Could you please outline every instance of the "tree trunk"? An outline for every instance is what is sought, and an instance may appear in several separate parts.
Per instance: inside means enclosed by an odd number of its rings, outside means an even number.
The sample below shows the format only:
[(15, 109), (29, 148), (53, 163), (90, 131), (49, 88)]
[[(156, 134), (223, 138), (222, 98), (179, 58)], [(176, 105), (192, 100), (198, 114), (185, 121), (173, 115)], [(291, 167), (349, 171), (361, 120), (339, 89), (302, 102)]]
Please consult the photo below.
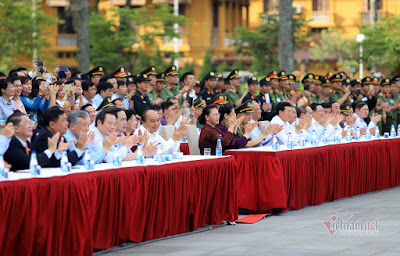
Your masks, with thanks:
[(293, 29), (294, 25), (293, 20), (293, 13), (292, 0), (280, 0), (279, 3), (279, 69), (284, 70), (288, 73), (294, 72), (294, 42)]
[(88, 0), (71, 0), (70, 2), (73, 13), (75, 27), (77, 30), (77, 38), (78, 56), (79, 70), (86, 74), (90, 69), (90, 55), (89, 32), (89, 20), (88, 22), (89, 15)]

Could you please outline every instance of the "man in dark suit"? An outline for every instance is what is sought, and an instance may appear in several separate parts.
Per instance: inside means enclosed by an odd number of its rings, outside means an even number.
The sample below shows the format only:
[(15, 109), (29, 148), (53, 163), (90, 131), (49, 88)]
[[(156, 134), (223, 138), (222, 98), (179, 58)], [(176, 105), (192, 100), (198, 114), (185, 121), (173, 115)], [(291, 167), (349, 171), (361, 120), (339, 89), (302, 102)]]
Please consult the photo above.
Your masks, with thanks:
[[(68, 124), (66, 115), (62, 109), (56, 106), (50, 108), (45, 110), (42, 114), (39, 124), (42, 128), (41, 128), (32, 145), (32, 150), (36, 151), (38, 154), (44, 152), (48, 147), (48, 138), (52, 138), (55, 133), (60, 133), (60, 143), (64, 143), (65, 139), (62, 136), (67, 133)], [(83, 156), (84, 150), (87, 145), (87, 137), (82, 136), (75, 144), (76, 150), (73, 151), (67, 150), (67, 154), (69, 162), (74, 166)], [(55, 151), (53, 155), (46, 164), (41, 167), (60, 167), (60, 161), (62, 154), (62, 150), (58, 149), (60, 150)], [(75, 142), (73, 139), (70, 143)]]
[(146, 110), (150, 108), (151, 104), (151, 103), (146, 93), (149, 87), (149, 79), (147, 75), (145, 74), (141, 74), (136, 77), (137, 90), (133, 97), (132, 98), (134, 101), (134, 109), (137, 114), (142, 115), (142, 113)]
[[(4, 160), (8, 162), (11, 166), (11, 171), (21, 170), (29, 168), (30, 158), (31, 149), (28, 140), (33, 134), (32, 123), (27, 115), (20, 112), (12, 114), (7, 120), (6, 123), (11, 123), (14, 125), (15, 135), (11, 139), (9, 147), (4, 155)], [(57, 142), (59, 138), (59, 134), (55, 134), (52, 138), (48, 138), (48, 148), (41, 153), (37, 154), (37, 158), (39, 165), (43, 166), (47, 164), (49, 160), (55, 151), (57, 147)]]

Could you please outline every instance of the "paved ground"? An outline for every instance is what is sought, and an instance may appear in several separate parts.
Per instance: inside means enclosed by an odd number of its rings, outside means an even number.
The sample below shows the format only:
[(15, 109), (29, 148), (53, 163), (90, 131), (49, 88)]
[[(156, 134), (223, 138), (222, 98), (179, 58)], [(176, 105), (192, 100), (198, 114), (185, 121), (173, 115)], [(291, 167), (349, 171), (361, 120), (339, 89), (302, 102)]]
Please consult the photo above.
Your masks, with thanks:
[[(227, 226), (207, 231), (150, 243), (123, 250), (110, 252), (104, 255), (114, 255), (118, 256), (131, 255), (243, 255), (347, 255), (355, 256), (360, 255), (400, 255), (400, 187), (396, 188), (354, 197), (288, 212), (278, 215), (268, 217), (255, 224), (238, 224), (234, 226)], [(322, 221), (330, 221), (333, 214), (337, 219), (336, 223), (353, 215), (349, 221), (378, 221), (379, 235), (342, 235), (339, 230), (331, 236)]]

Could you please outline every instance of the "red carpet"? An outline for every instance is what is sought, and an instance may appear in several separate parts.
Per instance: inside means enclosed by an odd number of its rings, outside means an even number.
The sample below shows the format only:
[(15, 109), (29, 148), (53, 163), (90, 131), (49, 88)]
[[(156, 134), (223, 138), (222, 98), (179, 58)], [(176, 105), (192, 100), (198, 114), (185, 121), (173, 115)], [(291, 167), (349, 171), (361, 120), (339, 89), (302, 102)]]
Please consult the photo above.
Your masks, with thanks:
[(245, 217), (239, 219), (234, 222), (240, 223), (253, 224), (261, 220), (265, 217), (271, 215), (271, 213), (266, 213), (268, 214), (252, 214)]

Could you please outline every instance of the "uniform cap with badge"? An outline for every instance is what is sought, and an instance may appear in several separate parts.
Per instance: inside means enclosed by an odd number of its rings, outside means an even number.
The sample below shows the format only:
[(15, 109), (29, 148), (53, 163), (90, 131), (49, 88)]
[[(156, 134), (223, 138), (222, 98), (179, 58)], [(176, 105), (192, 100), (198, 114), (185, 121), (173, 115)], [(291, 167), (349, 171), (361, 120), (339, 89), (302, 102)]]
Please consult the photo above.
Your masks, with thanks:
[(233, 69), (235, 70), (232, 70), (228, 76), (227, 75), (226, 80), (229, 80), (227, 81), (234, 79), (240, 79), (239, 72), (239, 70), (237, 69)]
[(252, 77), (248, 79), (248, 82), (247, 80), (248, 85), (253, 84), (258, 84), (259, 82), (257, 77), (255, 76)]
[(164, 72), (166, 77), (167, 76), (173, 76), (178, 75), (177, 68), (175, 65), (171, 65), (173, 66), (169, 66)]
[(393, 77), (392, 80), (392, 81), (396, 81), (394, 82), (399, 81), (400, 81), (400, 75), (397, 75)]
[(149, 67), (139, 73), (143, 74), (146, 74), (148, 76), (153, 75), (157, 75), (155, 66), (151, 66)]
[(214, 72), (210, 72), (203, 78), (205, 82), (206, 81), (211, 79), (216, 78), (217, 78), (217, 76)]
[(281, 71), (278, 73), (278, 77), (279, 81), (284, 81), (288, 80), (288, 78), (286, 72), (287, 71)]
[(235, 108), (235, 112), (236, 114), (243, 113), (253, 113), (254, 111), (252, 109), (251, 104), (252, 106), (252, 101), (250, 100), (247, 101), (241, 104), (237, 107)]
[(116, 78), (119, 77), (127, 77), (128, 75), (126, 73), (126, 68), (123, 66), (121, 66), (117, 68), (112, 74), (112, 76)]
[(221, 93), (216, 95), (215, 95), (211, 101), (211, 104), (217, 104), (221, 105), (226, 104), (228, 103), (227, 96), (225, 94)]
[(329, 80), (334, 74), (332, 71), (328, 71), (326, 75), (326, 76)]
[(372, 84), (372, 78), (370, 77), (364, 77), (361, 81), (361, 85), (364, 86), (364, 85), (368, 85)]
[(391, 80), (389, 78), (385, 78), (384, 80), (383, 78), (380, 84), (381, 87), (386, 86), (390, 86), (391, 84)]
[(314, 74), (310, 73), (309, 73), (307, 74), (303, 77), (303, 78), (301, 82), (302, 84), (309, 83), (313, 83), (316, 81), (314, 80), (315, 78)]
[(267, 76), (265, 77), (264, 78), (260, 80), (260, 86), (269, 85), (271, 84), (271, 79)]
[(102, 66), (98, 66), (94, 68), (87, 73), (88, 76), (91, 77), (95, 76), (96, 75), (104, 75), (104, 67)]
[(205, 104), (201, 96), (199, 97), (195, 100), (194, 99), (193, 105), (195, 108), (204, 107), (205, 107)]
[(296, 89), (300, 88), (300, 84), (297, 80), (295, 75), (293, 74), (289, 74), (288, 76), (287, 74), (288, 80), (291, 84), (290, 85), (291, 88), (298, 88)]
[(346, 115), (349, 115), (349, 111), (351, 107), (349, 106), (351, 105), (346, 104), (342, 104), (340, 107), (340, 112)]
[(346, 78), (342, 80), (342, 84), (343, 86), (347, 86), (351, 85), (351, 79), (350, 78)]
[(217, 79), (220, 80), (224, 80), (223, 75), (220, 73), (217, 74)]
[(351, 87), (355, 87), (357, 84), (361, 84), (361, 80), (359, 79), (354, 79), (350, 81), (350, 83)]
[(165, 78), (165, 74), (163, 72), (156, 75), (156, 81), (159, 82), (164, 82)]
[(330, 82), (342, 82), (343, 78), (343, 77), (340, 73), (336, 73), (338, 74), (333, 75), (329, 78)]
[(278, 77), (278, 72), (275, 70), (271, 72), (267, 75), (268, 78), (273, 79), (277, 79)]
[(135, 81), (137, 82), (135, 83), (140, 83), (145, 81), (149, 81), (149, 79), (147, 75), (145, 74), (139, 74), (138, 76), (137, 74)]
[(111, 107), (115, 107), (115, 106), (111, 101), (111, 97), (108, 96), (104, 98), (102, 102), (96, 110), (97, 111), (99, 111), (105, 108)]
[(322, 85), (322, 87), (328, 87), (330, 86), (329, 79), (326, 77), (324, 77), (320, 76), (320, 80)]

